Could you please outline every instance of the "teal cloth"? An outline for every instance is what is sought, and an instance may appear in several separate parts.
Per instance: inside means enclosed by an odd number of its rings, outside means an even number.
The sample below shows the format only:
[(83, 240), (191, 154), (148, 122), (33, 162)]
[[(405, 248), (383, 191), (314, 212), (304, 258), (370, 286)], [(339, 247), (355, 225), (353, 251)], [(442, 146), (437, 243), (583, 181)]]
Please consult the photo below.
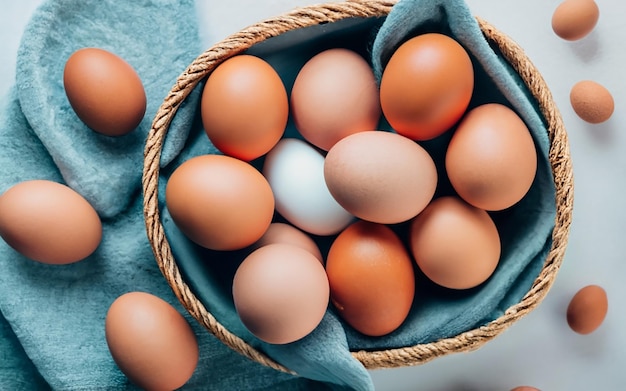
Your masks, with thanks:
[[(356, 50), (370, 59), (378, 80), (390, 55), (401, 42), (416, 34), (427, 32), (439, 32), (453, 36), (469, 51), (475, 68), (477, 94), (471, 99), (470, 108), (490, 101), (505, 104), (515, 109), (531, 130), (538, 151), (538, 171), (531, 189), (522, 201), (508, 210), (491, 214), (500, 231), (503, 252), (499, 266), (491, 278), (479, 287), (464, 291), (450, 291), (436, 286), (418, 273), (416, 297), (409, 316), (401, 327), (383, 338), (375, 338), (362, 335), (343, 322), (330, 307), (318, 328), (305, 338), (287, 345), (273, 345), (262, 342), (248, 332), (237, 317), (232, 300), (230, 284), (236, 265), (247, 255), (246, 251), (227, 254), (205, 250), (190, 242), (177, 228), (165, 210), (163, 221), (170, 244), (186, 280), (197, 295), (222, 324), (252, 345), (305, 377), (332, 382), (339, 386), (363, 391), (374, 390), (371, 378), (360, 363), (350, 355), (350, 350), (395, 348), (430, 342), (455, 335), (482, 325), (501, 316), (508, 307), (520, 301), (539, 273), (550, 247), (555, 215), (555, 191), (548, 156), (549, 141), (545, 124), (534, 101), (519, 78), (486, 41), (472, 13), (462, 0), (401, 0), (384, 20), (354, 20), (336, 24), (311, 27), (307, 33), (295, 30), (252, 47), (249, 52), (265, 59), (277, 69), (289, 91), (300, 66), (315, 53), (333, 46), (344, 46)], [(431, 154), (439, 167), (443, 167), (445, 151), (452, 132), (422, 144)], [(441, 169), (437, 196), (454, 193), (444, 173)], [(291, 121), (286, 130), (286, 136), (300, 137)], [(381, 130), (394, 131), (383, 119), (379, 125)], [(213, 153), (203, 138), (199, 140), (206, 147), (199, 153)], [(322, 249), (327, 249), (330, 239), (318, 241)]]
[(49, 390), (50, 388), (26, 354), (17, 337), (13, 332), (10, 325), (0, 313), (0, 380), (0, 385), (3, 389), (10, 390)]
[[(108, 308), (115, 298), (128, 291), (144, 291), (157, 295), (170, 303), (187, 318), (198, 338), (201, 361), (184, 390), (325, 390), (325, 385), (270, 369), (233, 352), (193, 320), (178, 302), (157, 267), (145, 231), (140, 183), (145, 136), (155, 112), (177, 76), (200, 52), (195, 4), (190, 0), (103, 1), (99, 0), (47, 0), (35, 11), (24, 33), (18, 55), (16, 86), (3, 94), (0, 107), (0, 194), (18, 182), (31, 179), (46, 179), (69, 184), (91, 201), (103, 218), (103, 241), (95, 253), (81, 262), (63, 266), (45, 265), (23, 258), (0, 239), (0, 389), (16, 391), (45, 390), (135, 390), (110, 357), (104, 334), (104, 321)], [(148, 109), (141, 125), (131, 136), (114, 139), (99, 136), (84, 126), (70, 109), (62, 88), (62, 70), (66, 56), (81, 46), (105, 47), (128, 60), (142, 77), (148, 97)], [(166, 141), (164, 165), (178, 157), (186, 142), (195, 113), (197, 98), (195, 93), (180, 112)]]
[[(57, 0), (45, 2), (36, 12), (23, 34), (17, 60), (16, 85), (20, 102), (27, 102), (22, 109), (33, 129), (59, 169), (64, 181), (85, 197), (103, 218), (111, 218), (125, 210), (140, 188), (144, 141), (162, 99), (179, 75), (201, 50), (198, 35), (198, 23), (193, 0), (156, 0), (124, 1), (116, 0), (94, 1)], [(75, 50), (93, 46), (114, 52), (136, 69), (148, 97), (146, 113), (142, 121), (134, 131), (122, 137), (109, 137), (93, 132), (76, 117), (63, 90), (62, 78), (65, 61)], [(189, 124), (194, 115), (197, 96), (192, 96), (181, 108), (168, 133), (168, 139), (163, 149), (162, 165), (167, 165), (181, 151), (188, 136)]]
[[(349, 21), (315, 29), (316, 39), (294, 31), (250, 49), (276, 66), (289, 91), (296, 73), (310, 52), (336, 45), (349, 46), (361, 41), (356, 49), (370, 59), (378, 77), (394, 47), (411, 35), (426, 31), (439, 31), (456, 37), (472, 55), (481, 93), (472, 100), (472, 106), (493, 100), (514, 107), (531, 129), (540, 155), (537, 178), (526, 198), (512, 209), (492, 214), (503, 236), (503, 258), (497, 271), (485, 285), (462, 294), (439, 289), (422, 277), (418, 279), (417, 299), (404, 326), (384, 338), (368, 338), (351, 329), (330, 309), (314, 333), (290, 345), (271, 345), (260, 341), (246, 331), (234, 311), (229, 282), (241, 254), (228, 254), (231, 262), (217, 262), (225, 255), (196, 247), (177, 230), (160, 199), (166, 233), (186, 280), (211, 312), (230, 330), (300, 375), (296, 377), (258, 365), (229, 350), (184, 311), (158, 271), (145, 234), (139, 188), (144, 137), (153, 115), (178, 74), (200, 52), (192, 0), (167, 0), (115, 1), (47, 0), (35, 13), (24, 34), (18, 58), (16, 87), (9, 92), (0, 111), (0, 192), (26, 179), (49, 179), (67, 183), (91, 201), (103, 218), (104, 235), (101, 247), (90, 258), (72, 265), (48, 266), (25, 259), (0, 240), (0, 305), (1, 317), (0, 351), (16, 353), (0, 355), (0, 389), (133, 390), (110, 357), (104, 338), (104, 317), (111, 302), (124, 291), (139, 290), (151, 292), (167, 300), (186, 316), (199, 339), (201, 359), (197, 370), (185, 389), (290, 390), (323, 389), (327, 387), (368, 391), (375, 389), (367, 370), (350, 355), (350, 350), (398, 347), (433, 341), (483, 324), (501, 315), (507, 307), (519, 301), (538, 274), (550, 245), (550, 234), (555, 220), (554, 187), (547, 158), (548, 140), (544, 124), (533, 101), (514, 72), (490, 48), (463, 0), (400, 0), (386, 19)], [(133, 135), (114, 140), (91, 133), (71, 112), (59, 82), (64, 57), (80, 46), (103, 46), (129, 60), (146, 85), (149, 105), (144, 121)], [(195, 115), (201, 84), (178, 112), (167, 135), (162, 164), (161, 191), (174, 167), (194, 155), (217, 152), (203, 133)], [(440, 163), (450, 134), (423, 144)], [(439, 194), (451, 192), (443, 176)], [(286, 135), (298, 136), (290, 120)], [(385, 121), (380, 121), (382, 130), (392, 130)], [(346, 34), (334, 27), (348, 27)], [(319, 242), (327, 249), (328, 240)], [(14, 371), (19, 376), (5, 376)]]

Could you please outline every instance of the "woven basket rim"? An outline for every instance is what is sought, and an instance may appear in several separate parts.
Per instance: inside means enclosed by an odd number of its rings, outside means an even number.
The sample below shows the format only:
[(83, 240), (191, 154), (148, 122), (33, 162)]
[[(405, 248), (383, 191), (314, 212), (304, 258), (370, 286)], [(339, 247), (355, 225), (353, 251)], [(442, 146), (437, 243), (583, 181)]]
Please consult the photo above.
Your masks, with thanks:
[[(161, 222), (158, 201), (158, 187), (161, 153), (166, 133), (178, 108), (199, 82), (223, 61), (242, 52), (257, 43), (291, 30), (356, 17), (385, 17), (396, 1), (376, 0), (351, 0), (340, 3), (327, 3), (302, 7), (252, 25), (230, 36), (214, 45), (195, 59), (179, 77), (157, 112), (145, 144), (142, 184), (144, 216), (147, 233), (158, 267), (181, 304), (198, 322), (230, 348), (259, 363), (283, 372), (295, 373), (247, 343), (220, 324), (195, 295), (183, 279), (172, 253)], [(554, 179), (557, 209), (551, 247), (540, 273), (520, 302), (506, 309), (503, 315), (487, 324), (452, 337), (428, 343), (398, 348), (379, 350), (361, 350), (350, 353), (368, 369), (397, 367), (422, 364), (444, 355), (475, 350), (497, 336), (540, 304), (552, 286), (565, 254), (572, 217), (573, 201), (573, 175), (567, 134), (559, 111), (555, 104), (546, 82), (522, 49), (509, 37), (481, 18), (475, 17), (481, 30), (490, 43), (496, 45), (502, 55), (518, 74), (536, 101), (547, 125), (550, 147), (548, 156)]]

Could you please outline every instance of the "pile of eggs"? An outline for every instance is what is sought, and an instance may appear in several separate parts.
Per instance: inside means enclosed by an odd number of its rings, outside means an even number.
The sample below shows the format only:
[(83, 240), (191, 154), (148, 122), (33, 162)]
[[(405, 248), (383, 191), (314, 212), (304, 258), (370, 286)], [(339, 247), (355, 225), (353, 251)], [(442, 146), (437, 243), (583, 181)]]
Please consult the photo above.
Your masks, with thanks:
[[(277, 72), (261, 58), (243, 54), (226, 60), (212, 72), (204, 88), (201, 105), (203, 124), (209, 139), (224, 155), (201, 155), (188, 160), (176, 169), (167, 184), (166, 204), (176, 224), (195, 244), (218, 251), (250, 250), (234, 275), (232, 291), (236, 309), (247, 329), (268, 343), (285, 344), (307, 336), (319, 323), (330, 304), (352, 328), (368, 336), (384, 336), (403, 324), (415, 298), (416, 268), (436, 284), (449, 289), (464, 290), (483, 284), (497, 268), (501, 251), (498, 231), (488, 212), (509, 209), (523, 198), (534, 180), (537, 162), (533, 141), (523, 121), (510, 108), (493, 102), (468, 109), (474, 90), (474, 74), (469, 56), (455, 40), (440, 34), (424, 34), (408, 40), (392, 55), (378, 86), (367, 61), (349, 49), (329, 49), (311, 58), (301, 70), (289, 95)], [(27, 258), (46, 264), (63, 265), (85, 260), (99, 248), (103, 233), (100, 217), (93, 207), (68, 185), (35, 178), (15, 184), (0, 196), (0, 235), (7, 244)], [(107, 312), (105, 328), (107, 344), (117, 365), (136, 384), (147, 389), (156, 387), (179, 388), (192, 376), (199, 359), (198, 343), (188, 322), (167, 301), (145, 292), (128, 292), (115, 299)], [(80, 120), (98, 134), (115, 138), (133, 132), (145, 115), (146, 97), (140, 77), (126, 61), (103, 49), (87, 48), (76, 51), (67, 61), (63, 81), (68, 100)], [(574, 295), (567, 309), (567, 323), (574, 332), (587, 335), (599, 327), (607, 314), (608, 302), (604, 288), (589, 284)], [(579, 40), (594, 28), (599, 13), (594, 1), (565, 0), (554, 12), (554, 33), (567, 40)], [(593, 124), (606, 121), (613, 113), (613, 101), (608, 90), (590, 80), (573, 86), (570, 103), (582, 119)], [(438, 165), (420, 143), (452, 133), (443, 164)], [(454, 193), (436, 196), (443, 175), (451, 183)], [(290, 115), (301, 137), (285, 138), (284, 133)], [(333, 239), (327, 254), (323, 254), (317, 241), (321, 238)], [(376, 129), (383, 117), (395, 132)]]
[[(166, 205), (176, 225), (193, 242), (208, 249), (222, 251), (249, 249), (249, 254), (235, 272), (232, 289), (235, 308), (245, 326), (260, 339), (275, 344), (291, 343), (307, 335), (320, 323), (330, 301), (338, 314), (352, 327), (367, 336), (383, 336), (397, 329), (407, 317), (415, 298), (415, 266), (433, 282), (448, 289), (463, 290), (479, 286), (492, 275), (500, 261), (501, 245), (498, 230), (488, 212), (508, 209), (524, 198), (535, 178), (538, 157), (531, 134), (523, 121), (511, 108), (495, 102), (468, 108), (474, 91), (474, 69), (468, 53), (456, 40), (441, 33), (427, 33), (410, 38), (393, 53), (378, 85), (370, 65), (356, 52), (343, 48), (331, 48), (314, 55), (300, 69), (289, 94), (275, 69), (261, 58), (244, 53), (225, 60), (207, 78), (201, 98), (201, 116), (208, 139), (224, 154), (195, 156), (176, 167), (166, 186)], [(452, 131), (443, 166), (439, 167), (420, 142), (434, 139)], [(441, 175), (446, 175), (455, 192), (436, 196)], [(315, 242), (320, 237), (330, 237), (332, 242), (324, 258)], [(284, 137), (290, 114), (300, 137)], [(383, 117), (395, 131), (379, 130), (378, 125)]]

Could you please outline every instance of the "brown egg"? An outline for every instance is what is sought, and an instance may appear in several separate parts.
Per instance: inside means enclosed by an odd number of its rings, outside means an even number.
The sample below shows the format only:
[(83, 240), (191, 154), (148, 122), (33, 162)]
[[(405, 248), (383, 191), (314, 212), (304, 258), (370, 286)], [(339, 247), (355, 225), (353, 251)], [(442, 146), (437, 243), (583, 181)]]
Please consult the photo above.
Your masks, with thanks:
[(532, 136), (522, 119), (511, 109), (501, 104), (485, 104), (471, 110), (461, 122), (451, 139), (445, 158), (445, 166), (450, 182), (460, 197), (474, 206), (490, 211), (497, 211), (511, 207), (524, 197), (533, 183), (537, 168), (537, 154)]
[(608, 301), (606, 292), (602, 287), (595, 285), (590, 285), (581, 289), (574, 295), (569, 304), (567, 310), (567, 322), (571, 329), (577, 333), (582, 334), (588, 334), (593, 332), (603, 323), (608, 311)]
[(92, 254), (100, 244), (102, 236), (102, 226), (99, 216), (92, 206), (78, 193), (66, 185), (48, 180), (29, 180), (17, 184), (7, 190), (0, 198), (0, 236), (13, 248), (26, 257), (39, 262), (50, 264), (66, 264), (80, 261)]
[(106, 315), (105, 328), (106, 340), (111, 354), (116, 364), (132, 383), (148, 391), (170, 391), (182, 387), (193, 375), (199, 359), (199, 349), (194, 332), (183, 316), (167, 302), (151, 294), (143, 292), (129, 292), (117, 298), (110, 307)]
[(109, 136), (120, 136), (129, 133), (139, 125), (145, 113), (147, 100), (142, 81), (131, 65), (113, 53), (97, 48), (84, 48), (73, 53), (68, 59), (64, 68), (63, 81), (66, 94), (73, 109), (81, 120), (94, 131)]
[(410, 223), (410, 247), (416, 263), (423, 273), (435, 283), (444, 287), (454, 289), (467, 289), (475, 287), (486, 281), (493, 273), (498, 265), (501, 252), (500, 238), (495, 224), (489, 215), (483, 210), (474, 207), (455, 197), (440, 197), (431, 202), (427, 208)]
[(552, 27), (556, 35), (566, 40), (573, 41), (581, 39), (588, 35), (595, 27), (599, 19), (599, 9), (594, 0), (565, 0), (558, 5), (553, 14), (552, 19)]
[(474, 82), (474, 73), (471, 59), (463, 47), (454, 39), (440, 33), (429, 33), (416, 36), (402, 44), (393, 54), (383, 72), (380, 87), (380, 98), (383, 113), (390, 124), (398, 133), (415, 140), (427, 140), (437, 137), (449, 129), (460, 119), (467, 108), (473, 92)]
[(538, 389), (533, 387), (527, 386), (518, 386), (520, 387), (516, 387), (510, 391), (541, 391)]
[(580, 118), (589, 123), (596, 124), (607, 121), (612, 115), (614, 111), (614, 100), (607, 88), (596, 82), (589, 80), (584, 80), (575, 84), (570, 91), (570, 101), (573, 109)]
[(339, 140), (353, 133), (376, 129), (381, 113), (378, 87), (372, 69), (362, 56), (348, 49), (335, 48), (321, 52), (309, 60), (303, 67), (298, 74), (291, 92), (291, 109), (297, 130), (309, 142), (326, 151)]
[(274, 211), (274, 198), (270, 186), (265, 178), (251, 165), (235, 158), (222, 155), (201, 155), (188, 160), (176, 168), (169, 179), (166, 188), (166, 204), (174, 222), (183, 233), (198, 245), (215, 250), (233, 250), (242, 248), (252, 244), (261, 238), (268, 228), (272, 220)]
[(329, 286), (324, 267), (315, 256), (303, 248), (289, 244), (276, 243), (268, 245), (255, 250), (244, 260), (235, 273), (232, 289), (235, 307), (244, 325), (259, 339), (272, 344), (285, 344), (299, 340), (313, 331), (321, 321), (326, 311), (329, 300)]
[(369, 336), (381, 336), (392, 332), (402, 324), (408, 315), (414, 299), (415, 283), (413, 264), (409, 254), (398, 236), (388, 226), (359, 220), (341, 232), (331, 246), (327, 259), (326, 270), (330, 284), (331, 300), (338, 313), (347, 323), (360, 332)]
[(437, 174), (435, 164), (426, 150), (412, 140), (394, 133), (382, 131), (367, 131), (350, 135), (337, 143), (329, 150), (324, 163), (324, 175), (329, 191), (339, 204), (350, 213), (364, 220), (385, 224), (392, 224), (409, 220), (423, 210), (434, 195), (437, 184)]
[(291, 225), (284, 223), (272, 223), (262, 237), (255, 243), (255, 247), (258, 248), (271, 244), (279, 243), (295, 245), (308, 251), (322, 262), (324, 261), (320, 250), (318, 246), (311, 236)]
[(270, 64), (257, 57), (249, 55), (238, 55), (227, 60), (218, 66), (209, 76), (203, 89), (201, 101), (201, 113), (203, 125), (208, 136), (214, 146), (227, 155), (250, 161), (267, 153), (279, 140), (283, 134), (288, 120), (289, 108), (287, 93), (280, 77)]

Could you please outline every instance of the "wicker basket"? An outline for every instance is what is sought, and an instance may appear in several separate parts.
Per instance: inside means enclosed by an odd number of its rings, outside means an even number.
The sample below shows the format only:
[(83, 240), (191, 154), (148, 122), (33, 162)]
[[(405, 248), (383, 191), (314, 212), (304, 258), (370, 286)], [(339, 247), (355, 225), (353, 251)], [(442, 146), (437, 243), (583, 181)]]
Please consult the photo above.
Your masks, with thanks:
[[(170, 123), (180, 105), (197, 85), (203, 79), (220, 63), (230, 57), (239, 54), (253, 45), (291, 30), (326, 23), (330, 23), (353, 17), (385, 17), (394, 5), (394, 1), (365, 1), (361, 0), (317, 5), (296, 9), (278, 17), (255, 24), (223, 40), (200, 55), (181, 75), (159, 109), (146, 142), (143, 181), (145, 222), (148, 236), (160, 270), (178, 298), (192, 316), (227, 346), (257, 362), (284, 372), (294, 373), (251, 346), (221, 325), (196, 297), (184, 280), (173, 256), (161, 222), (158, 200), (159, 163), (164, 140)], [(552, 169), (556, 191), (556, 216), (555, 227), (552, 233), (552, 245), (540, 273), (530, 289), (519, 303), (508, 308), (503, 315), (488, 324), (453, 337), (419, 345), (376, 351), (355, 351), (351, 354), (368, 369), (397, 367), (421, 364), (450, 353), (471, 351), (478, 348), (498, 335), (519, 319), (533, 310), (545, 297), (553, 283), (565, 253), (572, 216), (573, 198), (573, 177), (567, 135), (559, 112), (553, 101), (551, 94), (543, 78), (518, 45), (505, 35), (483, 20), (477, 18), (481, 30), (490, 43), (498, 48), (504, 58), (520, 76), (535, 99), (546, 122), (550, 142), (549, 159)]]

